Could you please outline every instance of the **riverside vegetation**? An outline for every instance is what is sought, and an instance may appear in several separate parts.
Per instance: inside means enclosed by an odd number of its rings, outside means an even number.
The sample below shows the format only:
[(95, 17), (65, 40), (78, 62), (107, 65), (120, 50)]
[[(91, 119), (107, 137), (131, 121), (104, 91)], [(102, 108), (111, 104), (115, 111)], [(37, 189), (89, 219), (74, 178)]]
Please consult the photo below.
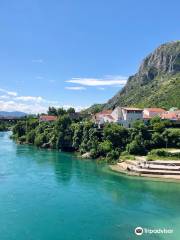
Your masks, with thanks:
[(0, 132), (5, 131), (7, 131), (11, 129), (14, 123), (10, 122), (8, 122), (0, 121)]
[(119, 157), (126, 158), (130, 157), (133, 155), (147, 155), (151, 150), (161, 148), (176, 148), (180, 147), (180, 129), (171, 122), (169, 121), (163, 121), (158, 117), (153, 118), (146, 124), (142, 121), (135, 122), (133, 127), (129, 129), (123, 127), (117, 124), (106, 124), (103, 128), (99, 129), (98, 126), (88, 119), (74, 120), (69, 116), (72, 109), (67, 111), (60, 109), (50, 108), (48, 113), (53, 114), (58, 116), (57, 121), (51, 122), (41, 122), (37, 119), (30, 117), (18, 122), (13, 128), (13, 133), (12, 138), (18, 142), (32, 144), (38, 147), (61, 150), (59, 151), (77, 152), (81, 154), (88, 153), (91, 158), (99, 158), (111, 163), (119, 160)]

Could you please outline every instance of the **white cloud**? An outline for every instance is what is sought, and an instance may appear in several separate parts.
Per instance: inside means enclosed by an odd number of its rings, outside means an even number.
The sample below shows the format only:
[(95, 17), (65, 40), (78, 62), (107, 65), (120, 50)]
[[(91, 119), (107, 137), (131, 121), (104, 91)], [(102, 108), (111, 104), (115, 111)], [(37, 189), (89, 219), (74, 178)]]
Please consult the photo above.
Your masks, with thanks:
[(17, 99), (15, 100), (19, 100), (27, 102), (29, 101), (36, 102), (40, 103), (41, 102), (44, 100), (42, 97), (38, 96), (37, 97), (31, 96), (20, 96), (15, 98)]
[(79, 90), (86, 90), (86, 88), (81, 86), (73, 86), (71, 87), (65, 87), (65, 89), (70, 90), (78, 91)]
[(77, 84), (85, 86), (114, 86), (125, 85), (127, 81), (127, 77), (119, 76), (113, 76), (109, 75), (102, 78), (73, 78), (69, 80), (68, 80), (65, 82)]
[[(64, 106), (60, 106), (67, 110), (68, 108), (73, 107), (75, 110), (76, 111), (78, 112), (87, 108), (91, 106), (87, 106), (85, 107), (81, 106), (67, 105), (62, 105)], [(56, 105), (56, 107), (57, 107), (57, 106)]]
[(44, 60), (40, 58), (41, 59), (33, 59), (32, 62), (35, 63), (41, 63), (39, 64), (44, 63)]
[(46, 113), (49, 106), (53, 106), (57, 108), (60, 107), (62, 107), (66, 109), (70, 107), (74, 107), (76, 111), (79, 111), (85, 108), (81, 106), (61, 105), (58, 101), (54, 101), (46, 99), (40, 96), (19, 96), (17, 93), (8, 91), (3, 89), (0, 89), (1, 92), (6, 93), (6, 95), (0, 95), (0, 111), (20, 111), (28, 113)]
[(9, 99), (9, 96), (7, 95), (2, 95), (1, 94), (0, 99)]
[(2, 92), (8, 95), (13, 96), (17, 96), (18, 95), (17, 92), (12, 91), (8, 91), (4, 89), (1, 89), (0, 87), (0, 92)]
[(20, 111), (28, 113), (39, 113), (46, 112), (47, 110), (47, 106), (44, 106), (40, 104), (32, 104), (24, 103), (13, 101), (0, 101), (0, 110), (3, 111)]

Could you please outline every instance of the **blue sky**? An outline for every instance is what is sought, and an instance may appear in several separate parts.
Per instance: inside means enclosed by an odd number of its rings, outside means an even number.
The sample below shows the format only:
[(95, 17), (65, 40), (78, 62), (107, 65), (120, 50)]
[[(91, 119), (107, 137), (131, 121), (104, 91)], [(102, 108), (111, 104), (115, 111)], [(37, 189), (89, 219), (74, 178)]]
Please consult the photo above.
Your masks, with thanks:
[(165, 42), (180, 39), (180, 16), (179, 12), (180, 6), (180, 2), (177, 0), (166, 1), (160, 0), (142, 1), (144, 0), (88, 0), (16, 0), (12, 1), (6, 0), (0, 0), (0, 110), (20, 110), (28, 112), (37, 112), (45, 111), (48, 105), (62, 106), (66, 107), (73, 106), (79, 109), (86, 107), (94, 103), (101, 103), (106, 101), (116, 93), (125, 83), (128, 76), (134, 74), (137, 70), (142, 59), (156, 47)]

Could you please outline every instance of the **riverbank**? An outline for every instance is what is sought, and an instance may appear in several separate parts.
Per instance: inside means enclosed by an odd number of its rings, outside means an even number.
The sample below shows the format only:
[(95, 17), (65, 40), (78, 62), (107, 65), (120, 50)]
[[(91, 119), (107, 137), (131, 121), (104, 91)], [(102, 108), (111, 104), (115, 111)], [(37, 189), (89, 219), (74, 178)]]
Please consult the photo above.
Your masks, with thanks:
[(180, 183), (180, 160), (171, 161), (165, 160), (166, 161), (160, 160), (152, 161), (148, 161), (147, 162), (145, 158), (138, 158), (135, 160), (128, 160), (122, 161), (114, 165), (109, 165), (109, 168), (113, 171), (130, 176), (136, 176), (151, 179), (155, 179), (159, 181), (178, 182)]

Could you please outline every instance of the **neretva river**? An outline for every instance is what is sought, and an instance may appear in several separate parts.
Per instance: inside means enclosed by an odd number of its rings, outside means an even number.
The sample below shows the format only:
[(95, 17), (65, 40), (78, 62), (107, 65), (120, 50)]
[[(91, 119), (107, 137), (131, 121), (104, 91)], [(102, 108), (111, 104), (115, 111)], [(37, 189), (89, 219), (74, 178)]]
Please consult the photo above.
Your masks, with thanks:
[[(16, 145), (9, 137), (10, 133), (0, 133), (0, 240), (123, 240), (146, 239), (165, 239), (169, 240), (180, 239), (180, 184), (174, 183), (166, 183), (153, 181), (132, 177), (121, 176), (109, 171), (108, 168), (90, 160), (83, 160), (77, 159), (73, 154), (60, 153), (56, 151), (40, 150), (34, 147), (25, 145)], [(134, 229), (138, 226), (149, 229), (173, 229), (174, 233), (162, 234), (149, 234), (145, 233), (141, 236), (135, 236)]]

